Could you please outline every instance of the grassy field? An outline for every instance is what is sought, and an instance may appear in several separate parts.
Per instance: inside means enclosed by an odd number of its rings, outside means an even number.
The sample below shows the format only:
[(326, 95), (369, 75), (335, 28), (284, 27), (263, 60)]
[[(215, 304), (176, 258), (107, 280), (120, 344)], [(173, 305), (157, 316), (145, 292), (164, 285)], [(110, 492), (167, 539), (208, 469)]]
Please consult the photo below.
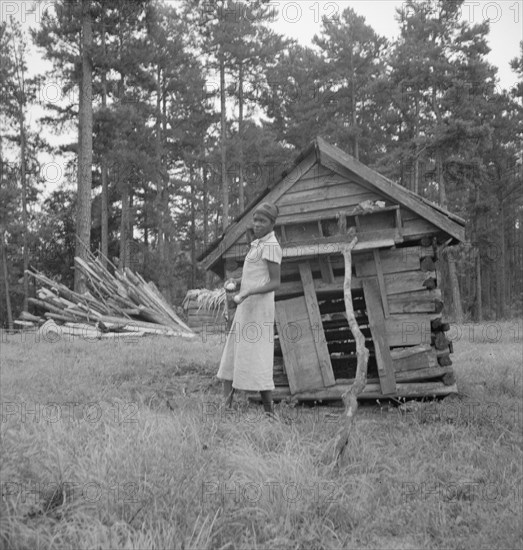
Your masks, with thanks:
[(337, 469), (329, 451), (340, 421), (340, 409), (329, 407), (293, 407), (287, 403), (276, 406), (282, 422), (270, 422), (261, 416), (261, 408), (240, 397), (239, 410), (226, 414), (219, 411), (220, 387), (214, 377), (223, 345), (218, 337), (192, 341), (163, 338), (92, 342), (63, 339), (53, 342), (35, 342), (35, 336), (4, 335), (0, 344), (2, 408), (0, 542), (1, 549), (165, 549), (169, 548), (278, 549), (318, 548), (331, 549), (521, 549), (523, 545), (523, 436), (522, 325), (515, 322), (499, 325), (454, 327), (454, 362), (460, 394), (442, 401), (421, 403), (408, 412), (392, 403), (372, 403), (359, 408), (346, 465)]

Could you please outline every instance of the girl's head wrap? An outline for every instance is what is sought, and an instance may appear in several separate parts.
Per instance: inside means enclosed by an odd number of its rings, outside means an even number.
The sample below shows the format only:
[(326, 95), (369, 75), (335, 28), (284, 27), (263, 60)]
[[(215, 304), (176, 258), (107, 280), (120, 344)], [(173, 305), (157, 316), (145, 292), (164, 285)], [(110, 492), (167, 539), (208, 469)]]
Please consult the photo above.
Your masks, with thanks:
[(254, 214), (258, 213), (263, 215), (270, 219), (273, 224), (276, 221), (279, 211), (277, 206), (273, 204), (268, 202), (264, 202), (255, 209)]

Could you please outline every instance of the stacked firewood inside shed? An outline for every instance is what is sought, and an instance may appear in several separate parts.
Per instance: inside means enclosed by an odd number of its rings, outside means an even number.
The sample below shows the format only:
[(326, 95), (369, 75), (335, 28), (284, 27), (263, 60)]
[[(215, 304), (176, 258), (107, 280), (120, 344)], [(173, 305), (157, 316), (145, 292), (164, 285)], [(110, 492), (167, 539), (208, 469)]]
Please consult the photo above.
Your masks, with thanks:
[(149, 334), (172, 336), (194, 337), (195, 333), (186, 324), (166, 301), (153, 282), (147, 282), (137, 273), (132, 272), (129, 268), (119, 270), (109, 262), (112, 272), (99, 259), (90, 253), (88, 261), (75, 257), (75, 267), (85, 277), (87, 292), (80, 294), (36, 271), (27, 271), (39, 287), (36, 298), (29, 298), (29, 303), (34, 307), (35, 313), (23, 311), (15, 324), (28, 329), (51, 330), (59, 334), (89, 338), (115, 338), (123, 335), (142, 336)]

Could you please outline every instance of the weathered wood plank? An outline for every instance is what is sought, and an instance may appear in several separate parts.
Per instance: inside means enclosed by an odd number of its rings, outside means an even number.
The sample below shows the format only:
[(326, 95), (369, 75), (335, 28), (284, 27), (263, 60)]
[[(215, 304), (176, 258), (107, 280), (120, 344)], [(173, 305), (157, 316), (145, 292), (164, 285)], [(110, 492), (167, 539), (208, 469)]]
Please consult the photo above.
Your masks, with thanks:
[(310, 222), (294, 224), (290, 224), (286, 225), (286, 242), (293, 242), (297, 241), (317, 239), (321, 238), (320, 231), (318, 227), (318, 221), (314, 222)]
[(367, 312), (376, 355), (381, 388), (383, 395), (394, 394), (396, 390), (396, 386), (392, 359), (386, 334), (387, 334), (384, 315), (381, 302), (379, 287), (376, 280), (368, 279), (363, 281), (363, 288)]
[[(401, 383), (396, 384), (396, 393), (394, 397), (414, 398), (428, 396), (443, 396), (459, 392), (455, 384), (447, 386), (442, 382), (436, 381), (429, 382)], [(333, 387), (315, 391), (307, 391), (294, 394), (293, 398), (299, 401), (336, 401), (341, 400), (341, 396), (351, 387), (352, 384), (337, 384)], [(365, 387), (362, 393), (358, 396), (358, 400), (384, 398), (379, 384), (372, 384), (368, 383)], [(273, 400), (278, 401), (291, 396), (289, 388), (280, 387), (273, 392)], [(254, 395), (248, 398), (254, 401), (260, 401), (261, 397)]]
[(418, 346), (414, 346), (410, 352), (405, 351), (401, 354), (391, 349), (391, 355), (393, 359), (394, 369), (397, 374), (404, 371), (423, 369), (437, 366), (437, 361), (430, 347), (426, 345), (422, 345)]
[[(428, 292), (423, 284), (431, 274), (426, 272), (415, 271), (385, 274), (384, 279), (388, 299), (390, 314), (397, 313), (402, 313), (403, 304), (408, 303), (409, 299), (415, 302), (424, 303), (426, 298), (428, 305), (431, 299), (439, 300), (439, 288)], [(314, 284), (317, 292), (331, 292), (342, 289), (343, 277), (335, 274), (333, 283), (325, 283), (321, 278), (321, 270), (313, 270)], [(275, 296), (283, 296), (301, 291), (301, 282), (292, 281), (282, 283)], [(298, 272), (297, 264), (287, 261), (282, 266), (282, 278), (289, 277)], [(341, 268), (337, 254), (331, 257), (331, 265), (334, 271)], [(352, 279), (352, 289), (361, 289), (361, 277), (357, 276)], [(382, 260), (382, 265), (386, 265), (383, 259), (387, 251), (380, 250), (380, 256)], [(415, 306), (411, 306), (414, 313), (418, 312)], [(300, 259), (304, 258), (296, 253), (296, 258)], [(403, 266), (400, 262), (397, 266)], [(358, 263), (356, 268), (358, 272)], [(426, 311), (418, 311), (422, 313)]]
[(309, 316), (310, 324), (314, 329), (314, 336), (313, 338), (316, 350), (319, 366), (323, 380), (323, 386), (328, 387), (335, 383), (329, 352), (323, 332), (323, 326), (315, 290), (310, 266), (308, 262), (304, 262), (299, 264), (300, 275), (303, 286), (305, 301)]
[(396, 229), (395, 210), (378, 210), (364, 215), (360, 213), (358, 217), (360, 226), (363, 230), (371, 228), (378, 229)]
[(332, 171), (318, 163), (315, 163), (302, 177), (296, 185), (298, 185), (303, 181), (313, 180), (317, 183), (323, 181), (327, 177), (340, 177), (339, 175), (332, 172)]
[(411, 382), (427, 380), (438, 378), (450, 373), (453, 373), (453, 368), (446, 366), (445, 367), (439, 366), (432, 367), (428, 367), (414, 370), (408, 370), (396, 373), (396, 380), (399, 382)]
[[(324, 237), (317, 235), (309, 236), (310, 232), (315, 232), (316, 230), (311, 223), (308, 231), (306, 224), (298, 224), (297, 236), (295, 240), (288, 239), (287, 246), (297, 245), (336, 244), (340, 246), (332, 247), (333, 253), (341, 253), (342, 249), (341, 244), (346, 242), (346, 237), (337, 234)], [(364, 243), (371, 241), (388, 240), (392, 239), (397, 240), (395, 234), (389, 229), (377, 229), (375, 230), (367, 229), (365, 230), (356, 230), (356, 234), (359, 242)], [(365, 247), (360, 247), (357, 253), (360, 255), (365, 249)], [(419, 261), (415, 266), (419, 268)]]
[(430, 324), (431, 318), (429, 314), (394, 314), (385, 320), (386, 331), (388, 342), (390, 347), (403, 346), (413, 346), (421, 344), (430, 344), (431, 338), (431, 326)]
[[(339, 245), (336, 243), (319, 243), (317, 244), (301, 244), (297, 245), (287, 244), (282, 246), (283, 256), (285, 258), (295, 258), (314, 257), (320, 255), (326, 255), (338, 253), (340, 249)], [(354, 248), (355, 251), (362, 250), (371, 250), (377, 248), (383, 248), (395, 246), (395, 240), (391, 238), (384, 238), (379, 240), (363, 240), (359, 241)]]
[[(406, 271), (415, 271), (420, 269), (420, 262), (419, 255), (411, 250), (411, 247), (406, 247), (380, 251), (380, 257), (382, 269), (384, 274), (398, 273)], [(373, 255), (371, 252), (358, 255), (355, 260), (356, 275), (360, 277), (377, 275), (376, 266)]]
[(360, 203), (364, 201), (373, 201), (382, 199), (375, 193), (363, 190), (358, 194), (349, 194), (339, 197), (327, 198), (320, 200), (314, 200), (318, 197), (313, 198), (306, 202), (299, 202), (291, 201), (286, 199), (285, 204), (279, 205), (284, 200), (278, 201), (278, 206), (281, 216), (304, 214), (315, 212), (322, 216), (327, 211), (335, 207), (338, 211), (352, 209)]
[[(337, 227), (336, 218), (340, 211), (340, 208), (334, 207), (321, 212), (303, 213), (299, 213), (289, 216), (282, 216), (280, 212), (278, 219), (278, 224), (285, 224), (303, 222), (313, 222), (319, 220), (323, 222), (332, 222)], [(363, 212), (358, 215), (362, 218), (368, 216), (372, 216), (376, 213), (381, 213), (390, 210), (395, 210), (396, 206), (389, 206), (372, 213), (373, 212), (367, 214)], [(351, 206), (348, 210), (352, 210), (355, 206)]]
[(285, 369), (292, 393), (309, 389), (315, 389), (323, 387), (323, 377), (319, 365), (314, 340), (314, 336), (310, 324), (305, 298), (299, 297), (275, 303), (275, 310), (278, 327), (278, 333), (285, 364)]
[(403, 231), (404, 235), (410, 237), (419, 236), (420, 238), (425, 235), (431, 235), (436, 233), (440, 230), (435, 225), (426, 220), (421, 218), (409, 220), (403, 220)]
[(395, 217), (396, 227), (400, 235), (403, 235), (403, 224), (402, 220), (401, 209), (398, 207), (395, 212)]
[(331, 199), (340, 199), (357, 195), (368, 194), (369, 190), (364, 188), (360, 185), (343, 180), (339, 183), (326, 182), (323, 186), (307, 190), (303, 190), (296, 185), (283, 197), (279, 200), (279, 205), (284, 206), (295, 204), (301, 204), (326, 200)]
[[(343, 282), (343, 276), (335, 276), (333, 283), (327, 283), (320, 279), (314, 278), (314, 284), (317, 294), (328, 293), (338, 291), (342, 288)], [(282, 298), (285, 296), (304, 292), (301, 281), (291, 281), (287, 282), (282, 282), (275, 294), (277, 298)], [(352, 283), (352, 289), (361, 289), (361, 280), (353, 278)]]
[(334, 283), (334, 276), (332, 267), (330, 261), (330, 256), (319, 257), (319, 264), (323, 283), (331, 284)]
[(284, 365), (285, 371), (289, 380), (289, 385), (293, 390), (297, 387), (299, 387), (298, 378), (299, 380), (299, 360), (297, 356), (295, 348), (286, 336), (285, 331), (288, 326), (289, 320), (287, 314), (287, 310), (293, 310), (293, 305), (289, 299), (284, 303), (286, 304), (275, 302), (275, 317), (278, 329), (277, 330), (280, 343), (284, 358)]
[(388, 296), (410, 292), (426, 290), (424, 283), (433, 278), (434, 273), (423, 272), (419, 271), (410, 271), (412, 272), (407, 272), (385, 275), (385, 281), (386, 291)]
[(366, 200), (379, 200), (382, 198), (375, 193), (368, 192), (356, 195), (349, 195), (345, 197), (326, 199), (316, 202), (298, 203), (286, 204), (281, 206), (281, 208), (277, 202), (282, 217), (292, 215), (297, 215), (303, 213), (307, 213), (316, 212), (321, 214), (330, 209), (337, 208), (338, 211), (353, 207)]
[(433, 290), (425, 290), (389, 295), (388, 300), (389, 308), (391, 313), (428, 313), (437, 312), (436, 301), (441, 300), (441, 289), (435, 289)]
[(380, 257), (380, 253), (378, 249), (373, 250), (374, 260), (376, 268), (379, 291), (383, 309), (385, 318), (389, 317), (389, 310), (388, 306), (386, 290), (385, 286), (383, 270)]
[(301, 192), (313, 190), (330, 185), (349, 184), (353, 183), (346, 178), (329, 170), (321, 166), (323, 173), (318, 176), (314, 175), (311, 171), (299, 180), (292, 189), (292, 192)]

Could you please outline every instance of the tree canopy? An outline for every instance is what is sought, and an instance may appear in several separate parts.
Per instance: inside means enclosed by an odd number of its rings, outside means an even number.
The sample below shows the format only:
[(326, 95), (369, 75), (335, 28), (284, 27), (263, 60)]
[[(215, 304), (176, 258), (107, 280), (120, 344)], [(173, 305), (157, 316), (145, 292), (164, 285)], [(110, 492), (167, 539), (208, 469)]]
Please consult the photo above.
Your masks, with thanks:
[[(463, 1), (408, 0), (397, 16), (398, 38), (392, 42), (382, 37), (350, 6), (336, 17), (325, 17), (309, 48), (275, 33), (270, 26), (275, 7), (267, 1), (221, 0), (216, 3), (108, 0), (58, 1), (43, 14), (41, 24), (29, 38), (52, 64), (52, 72), (27, 80), (23, 31), (12, 20), (0, 24), (0, 84), (2, 89), (0, 147), (0, 223), (7, 278), (0, 292), (13, 295), (13, 309), (18, 310), (31, 289), (19, 282), (28, 263), (71, 285), (74, 255), (80, 252), (74, 239), (84, 221), (82, 242), (93, 251), (99, 250), (121, 267), (130, 266), (154, 281), (169, 300), (179, 303), (188, 288), (214, 283), (196, 264), (196, 257), (262, 190), (278, 178), (287, 163), (318, 134), (408, 188), (466, 218), (469, 243), (449, 265), (462, 290), (460, 306), (470, 317), (498, 318), (522, 311), (522, 234), (523, 40), (519, 55), (509, 62), (519, 82), (510, 90), (499, 90), (497, 70), (487, 62), (489, 24), (471, 24), (458, 17)], [(43, 190), (38, 151), (46, 150), (76, 167), (62, 188)], [(31, 92), (50, 79), (61, 87), (62, 101), (45, 103), (46, 115), (29, 125), (26, 113), (37, 100)], [(74, 128), (74, 136), (63, 146), (43, 142), (40, 135), (42, 128), (60, 135)], [(3, 305), (2, 319), (5, 324), (8, 312)]]

